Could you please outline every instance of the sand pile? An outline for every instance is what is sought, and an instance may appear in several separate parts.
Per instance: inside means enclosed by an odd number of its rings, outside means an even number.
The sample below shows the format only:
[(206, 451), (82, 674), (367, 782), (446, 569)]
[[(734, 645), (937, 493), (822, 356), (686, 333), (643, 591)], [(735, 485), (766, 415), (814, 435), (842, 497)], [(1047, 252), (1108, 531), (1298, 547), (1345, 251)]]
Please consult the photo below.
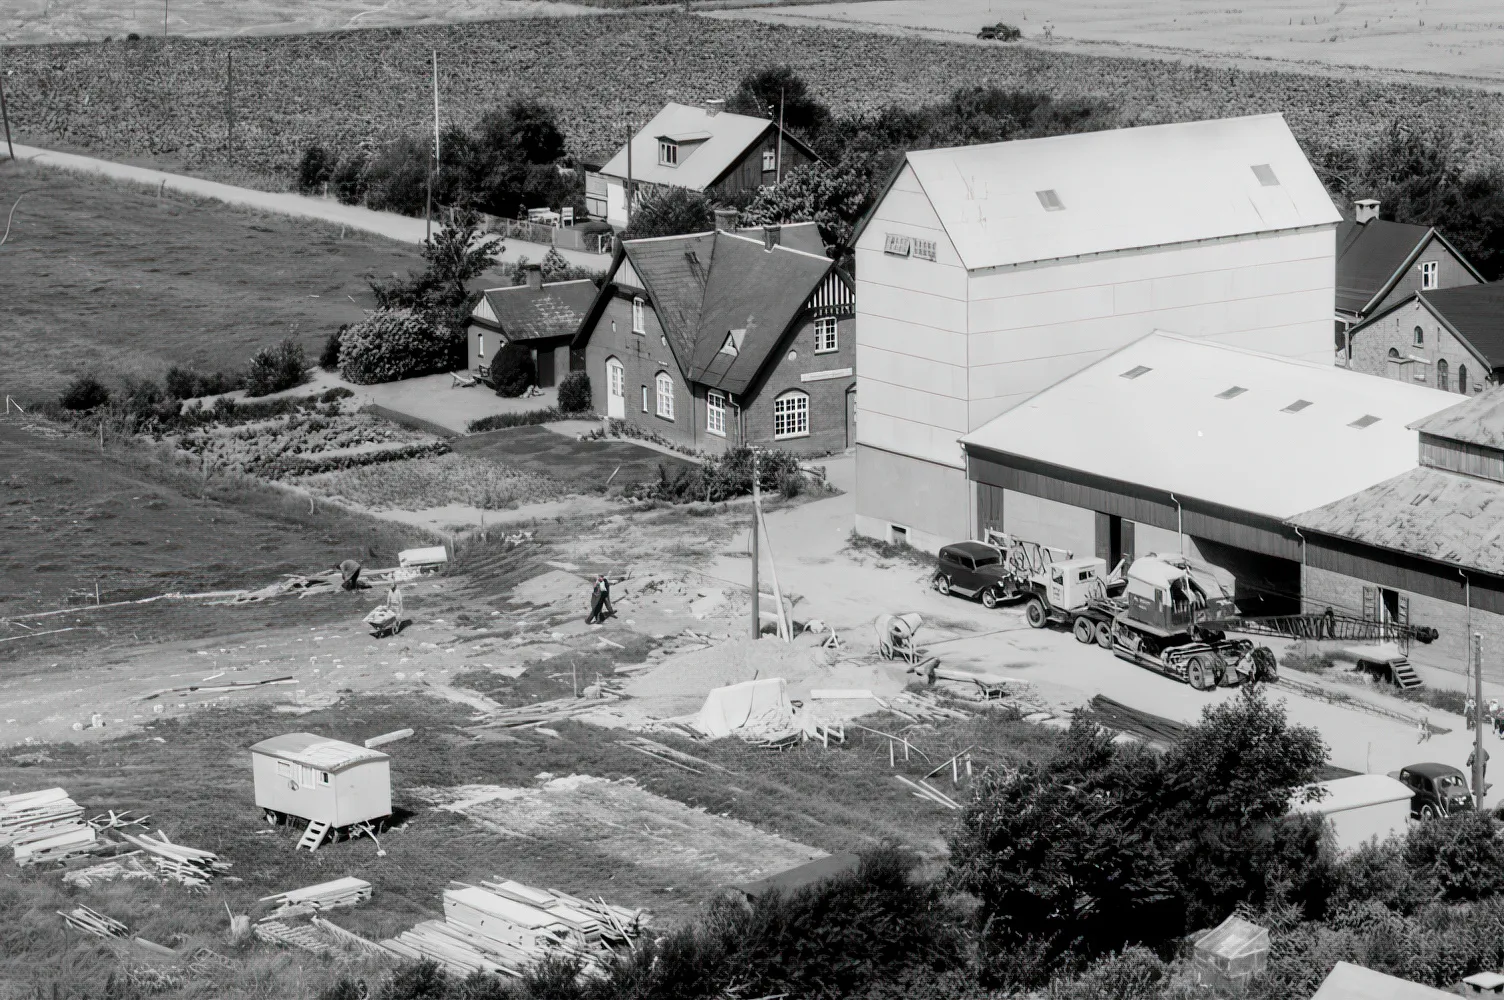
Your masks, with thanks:
[[(746, 636), (704, 649), (694, 650), (665, 659), (661, 665), (629, 680), (624, 687), (636, 707), (652, 718), (669, 718), (697, 713), (712, 689), (752, 680), (781, 677), (786, 681), (789, 698), (806, 701), (812, 688), (868, 688), (880, 697), (903, 690), (903, 677), (896, 669), (850, 662), (831, 662), (831, 652), (819, 648), (817, 637), (800, 637), (790, 644), (769, 636), (755, 642)], [(864, 709), (869, 712), (874, 706), (868, 701)]]

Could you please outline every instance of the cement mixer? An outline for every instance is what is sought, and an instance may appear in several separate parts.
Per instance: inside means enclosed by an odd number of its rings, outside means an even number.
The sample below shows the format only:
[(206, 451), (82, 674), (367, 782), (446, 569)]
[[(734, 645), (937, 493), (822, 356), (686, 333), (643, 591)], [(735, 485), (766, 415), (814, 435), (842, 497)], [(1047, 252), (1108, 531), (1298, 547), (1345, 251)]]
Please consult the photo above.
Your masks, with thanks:
[(902, 615), (882, 615), (878, 617), (875, 624), (878, 640), (879, 651), (885, 659), (901, 659), (914, 666), (919, 660), (919, 651), (913, 639), (922, 624), (923, 618), (916, 612)]

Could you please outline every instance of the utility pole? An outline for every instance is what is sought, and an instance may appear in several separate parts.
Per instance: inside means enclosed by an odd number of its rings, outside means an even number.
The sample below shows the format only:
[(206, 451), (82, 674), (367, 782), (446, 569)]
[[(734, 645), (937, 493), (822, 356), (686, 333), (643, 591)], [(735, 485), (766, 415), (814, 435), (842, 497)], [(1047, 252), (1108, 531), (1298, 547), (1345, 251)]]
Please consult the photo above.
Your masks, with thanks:
[(435, 48), (432, 52), (432, 82), (434, 102), (434, 158), (429, 178), (426, 213), (426, 239), (431, 240), (432, 232), (433, 192), (438, 180), (440, 150), (439, 145), (439, 101), (437, 71), (437, 54)]
[(168, 34), (168, 10), (169, 0), (164, 0), (164, 22), (163, 37), (166, 38)]
[(760, 619), (760, 598), (759, 565), (760, 561), (758, 503), (759, 495), (757, 461), (757, 452), (752, 451), (752, 485), (754, 501), (752, 514), (751, 537), (752, 568), (751, 577), (751, 634), (754, 641), (758, 640), (761, 634)]
[[(625, 190), (625, 212), (626, 228), (630, 228), (632, 207), (633, 179), (632, 141), (633, 137), (630, 125), (628, 125), (626, 146), (627, 152), (627, 178)], [(755, 467), (755, 455), (754, 457), (754, 469)], [(755, 595), (754, 597), (754, 609), (755, 607)]]
[(781, 184), (782, 155), (784, 142), (784, 88), (780, 87), (780, 101), (777, 145), (775, 182)]
[(8, 121), (8, 112), (6, 108), (4, 93), (4, 77), (3, 68), (0, 68), (0, 118), (3, 122), (5, 135), (10, 160), (15, 158)]
[(1473, 636), (1472, 653), (1474, 680), (1473, 704), (1474, 744), (1472, 778), (1476, 809), (1482, 810), (1486, 791), (1485, 780), (1486, 767), (1484, 754), (1483, 725), (1481, 632), (1475, 632)]
[(233, 160), (234, 95), (233, 84), (233, 55), (231, 51), (227, 51), (227, 80), (226, 103), (227, 129), (227, 154)]

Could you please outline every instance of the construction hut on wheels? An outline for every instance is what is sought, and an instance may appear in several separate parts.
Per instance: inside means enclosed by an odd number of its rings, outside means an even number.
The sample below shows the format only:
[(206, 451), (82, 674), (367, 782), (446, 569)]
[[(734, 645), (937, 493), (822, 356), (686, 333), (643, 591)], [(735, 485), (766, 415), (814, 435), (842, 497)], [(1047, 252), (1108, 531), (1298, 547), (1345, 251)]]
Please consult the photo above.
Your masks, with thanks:
[(1245, 615), (1291, 615), (1301, 610), (1303, 538), (1286, 519), (1415, 468), (1419, 437), (1408, 425), (1456, 402), (1456, 396), (1439, 390), (1202, 340), (1155, 332), (1056, 384), (962, 438), (970, 483), (971, 529), (978, 538), (991, 528), (1115, 563), (1151, 553), (1182, 555), (1208, 565)]
[(332, 831), (336, 833), (383, 819), (391, 815), (390, 756), (379, 751), (301, 731), (272, 738), (251, 746), (256, 804), (271, 822), (307, 820), (309, 847), (315, 847)]

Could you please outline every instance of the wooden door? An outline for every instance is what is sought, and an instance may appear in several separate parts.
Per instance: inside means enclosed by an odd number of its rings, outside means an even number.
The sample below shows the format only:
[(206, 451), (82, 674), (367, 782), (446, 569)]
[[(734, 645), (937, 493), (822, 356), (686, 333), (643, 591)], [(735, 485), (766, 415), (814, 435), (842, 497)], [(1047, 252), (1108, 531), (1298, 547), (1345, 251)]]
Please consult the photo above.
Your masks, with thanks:
[(551, 387), (556, 384), (555, 377), (555, 353), (553, 348), (536, 350), (537, 385), (541, 388)]
[(624, 419), (625, 411), (624, 388), (624, 368), (621, 362), (614, 358), (610, 358), (606, 364), (608, 391), (608, 417), (614, 419)]
[(856, 388), (852, 386), (846, 390), (846, 404), (845, 447), (849, 449), (854, 448), (856, 441)]

